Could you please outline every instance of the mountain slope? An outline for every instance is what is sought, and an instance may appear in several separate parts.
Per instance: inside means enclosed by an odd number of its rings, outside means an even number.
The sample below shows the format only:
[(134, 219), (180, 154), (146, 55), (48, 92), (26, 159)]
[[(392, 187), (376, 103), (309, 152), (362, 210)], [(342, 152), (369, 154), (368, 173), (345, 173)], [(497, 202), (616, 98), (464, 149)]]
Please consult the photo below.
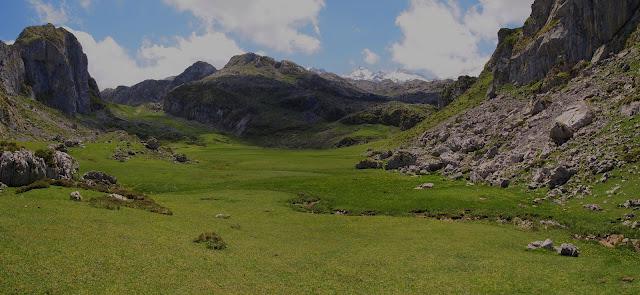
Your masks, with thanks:
[(171, 89), (190, 82), (199, 80), (216, 72), (216, 68), (205, 62), (199, 61), (190, 66), (182, 73), (178, 76), (162, 80), (146, 80), (130, 87), (124, 86), (119, 86), (115, 89), (104, 89), (101, 94), (105, 101), (121, 104), (134, 105), (132, 106), (148, 103), (156, 103), (161, 102), (164, 97)]
[[(639, 11), (634, 1), (607, 2), (538, 0), (534, 3), (532, 16), (523, 29), (500, 31), (500, 43), (483, 76), (496, 75), (488, 92), (489, 96), (466, 109), (436, 124), (419, 126), (412, 133), (421, 131), (418, 141), (407, 149), (417, 156), (417, 161), (405, 165), (404, 171), (429, 173), (438, 171), (453, 178), (466, 178), (472, 182), (487, 183), (504, 187), (515, 184), (534, 190), (541, 189), (548, 192), (547, 198), (561, 204), (570, 198), (592, 196), (593, 183), (607, 180), (614, 171), (635, 171), (640, 160), (640, 141), (636, 135), (639, 131), (640, 93), (639, 76), (640, 44), (634, 36), (638, 35), (637, 18)], [(541, 67), (550, 56), (573, 56), (577, 59), (571, 63), (563, 64), (563, 68)], [(513, 54), (519, 43), (527, 40), (526, 36), (536, 36), (519, 54)], [(583, 47), (549, 47), (552, 40), (558, 44), (596, 44)], [(602, 55), (596, 50), (600, 46), (605, 46), (612, 54)], [(598, 26), (571, 26), (593, 22)], [(595, 14), (590, 18), (584, 18), (587, 12)], [(580, 34), (566, 34), (580, 29)], [(441, 115), (437, 112), (427, 122)], [(554, 26), (543, 26), (541, 20)], [(634, 24), (635, 33), (627, 27)], [(609, 42), (603, 41), (603, 36), (608, 36)]]

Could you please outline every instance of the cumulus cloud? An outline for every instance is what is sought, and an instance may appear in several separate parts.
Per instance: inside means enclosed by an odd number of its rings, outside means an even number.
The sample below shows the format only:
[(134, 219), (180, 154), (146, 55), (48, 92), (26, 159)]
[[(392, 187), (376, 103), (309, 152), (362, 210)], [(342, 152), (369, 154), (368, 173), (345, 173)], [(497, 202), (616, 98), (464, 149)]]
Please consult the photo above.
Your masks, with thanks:
[(411, 70), (425, 71), (439, 78), (450, 78), (465, 74), (478, 75), (489, 58), (491, 53), (481, 52), (480, 45), (484, 42), (496, 42), (498, 28), (513, 24), (522, 24), (530, 12), (530, 6), (534, 0), (480, 0), (478, 4), (465, 11), (460, 6), (456, 0), (411, 0), (410, 7), (396, 18), (396, 24), (401, 30), (404, 38), (390, 47), (393, 60)]
[(365, 48), (362, 52), (364, 61), (368, 64), (370, 65), (374, 65), (378, 63), (380, 59), (379, 55), (367, 48)]
[(15, 40), (7, 40), (2, 42), (6, 43), (4, 44), (11, 45), (15, 43)]
[(50, 3), (39, 0), (28, 0), (28, 2), (31, 6), (36, 12), (40, 21), (49, 23), (58, 24), (64, 24), (68, 22), (69, 18), (64, 0), (61, 5), (57, 7)]
[(146, 79), (160, 79), (179, 74), (190, 65), (197, 61), (206, 61), (219, 68), (223, 67), (230, 57), (243, 52), (234, 41), (228, 38), (223, 33), (210, 31), (200, 35), (193, 33), (187, 37), (174, 37), (176, 43), (170, 46), (155, 44), (148, 42), (138, 49), (135, 56), (131, 55), (111, 37), (107, 37), (102, 40), (97, 40), (88, 33), (66, 28), (76, 36), (82, 45), (89, 61), (89, 72), (98, 82), (101, 89), (124, 85), (131, 85)]
[[(320, 33), (318, 21), (318, 15), (324, 6), (324, 0), (237, 0), (233, 1), (223, 0), (163, 0), (180, 11), (188, 11), (210, 28), (214, 28), (228, 32), (235, 33), (259, 45), (278, 51), (288, 53), (299, 52), (310, 54), (317, 52), (321, 48), (321, 43), (318, 37)], [(309, 27), (313, 29), (313, 33), (308, 33), (304, 30)]]

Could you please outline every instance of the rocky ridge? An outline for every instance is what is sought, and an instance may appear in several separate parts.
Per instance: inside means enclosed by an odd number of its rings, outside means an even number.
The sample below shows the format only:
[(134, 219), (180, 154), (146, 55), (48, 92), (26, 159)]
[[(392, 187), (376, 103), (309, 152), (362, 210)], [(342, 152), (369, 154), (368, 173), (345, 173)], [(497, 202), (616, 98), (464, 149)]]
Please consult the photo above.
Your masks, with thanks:
[(131, 105), (138, 105), (146, 103), (161, 103), (166, 94), (174, 88), (190, 82), (196, 81), (215, 73), (218, 70), (213, 66), (205, 62), (199, 61), (188, 67), (181, 75), (161, 80), (146, 80), (130, 87), (124, 86), (119, 86), (115, 89), (109, 88), (102, 91), (101, 94), (104, 100), (115, 103)]

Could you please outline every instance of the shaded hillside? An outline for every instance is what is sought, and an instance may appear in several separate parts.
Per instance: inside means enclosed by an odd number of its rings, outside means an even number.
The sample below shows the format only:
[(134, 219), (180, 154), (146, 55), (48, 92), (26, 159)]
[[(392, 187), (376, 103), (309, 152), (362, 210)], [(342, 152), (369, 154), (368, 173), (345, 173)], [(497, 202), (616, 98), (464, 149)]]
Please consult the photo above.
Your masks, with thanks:
[(164, 109), (167, 113), (208, 124), (240, 136), (256, 136), (275, 133), (279, 131), (305, 129), (318, 124), (336, 121), (348, 114), (361, 110), (372, 104), (386, 101), (387, 98), (365, 92), (344, 82), (327, 80), (289, 61), (276, 61), (271, 58), (252, 54), (233, 57), (225, 67), (216, 73), (202, 80), (176, 88), (167, 95), (164, 102)]

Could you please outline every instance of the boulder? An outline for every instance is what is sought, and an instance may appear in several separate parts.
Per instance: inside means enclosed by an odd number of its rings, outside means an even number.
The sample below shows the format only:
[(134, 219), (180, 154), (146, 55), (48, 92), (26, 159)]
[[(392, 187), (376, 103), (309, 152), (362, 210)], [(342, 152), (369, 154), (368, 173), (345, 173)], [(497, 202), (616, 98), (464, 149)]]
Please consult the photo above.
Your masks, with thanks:
[(145, 147), (151, 150), (158, 150), (160, 146), (160, 145), (159, 141), (155, 138), (153, 137), (151, 137), (146, 141), (145, 146)]
[(108, 193), (107, 198), (118, 201), (124, 202), (128, 202), (131, 200), (126, 197), (118, 194), (109, 194)]
[(47, 171), (47, 177), (53, 179), (71, 179), (77, 174), (79, 167), (77, 161), (65, 152), (57, 151), (53, 151), (52, 162), (48, 164)]
[(356, 164), (355, 168), (358, 169), (378, 169), (382, 168), (383, 164), (382, 162), (370, 159), (365, 159)]
[(554, 143), (559, 146), (562, 145), (571, 139), (578, 130), (590, 124), (593, 120), (593, 114), (590, 108), (585, 103), (581, 103), (571, 107), (558, 117), (556, 118), (555, 123), (550, 132), (550, 136)]
[(106, 173), (99, 171), (90, 171), (86, 173), (85, 173), (82, 178), (86, 181), (90, 181), (101, 184), (108, 185), (113, 185), (117, 184), (117, 178)]
[(556, 250), (561, 256), (578, 257), (580, 253), (579, 254), (579, 250), (575, 245), (568, 243), (563, 243), (560, 247), (556, 248)]
[(554, 189), (567, 183), (575, 173), (575, 171), (569, 169), (564, 166), (559, 166), (551, 171), (549, 177), (548, 184), (549, 188), (553, 190)]
[(587, 204), (582, 207), (584, 208), (591, 211), (601, 211), (603, 210), (600, 205), (596, 204)]
[(8, 188), (8, 186), (1, 182), (0, 183), (0, 192), (7, 188)]
[(631, 209), (640, 208), (640, 199), (634, 200), (635, 199), (631, 199), (626, 201), (622, 204), (620, 204), (620, 207)]
[(70, 194), (70, 200), (75, 201), (82, 201), (82, 197), (80, 193), (81, 192), (75, 191), (71, 193)]
[(542, 98), (537, 97), (530, 101), (530, 102), (526, 111), (527, 115), (533, 116), (538, 114), (545, 110), (551, 103), (551, 102), (543, 98)]
[(47, 166), (44, 159), (35, 156), (33, 152), (25, 150), (20, 150), (13, 152), (4, 151), (0, 157), (0, 182), (12, 187), (24, 186), (47, 177)]
[(401, 168), (407, 167), (413, 165), (415, 165), (417, 160), (417, 156), (409, 152), (403, 151), (396, 151), (389, 159), (384, 168), (387, 170), (395, 170)]
[(550, 239), (546, 239), (545, 241), (535, 241), (531, 243), (528, 244), (527, 249), (532, 250), (543, 249), (550, 250), (554, 250), (553, 243), (554, 242)]
[(188, 157), (184, 154), (174, 154), (173, 156), (175, 161), (181, 163), (185, 163), (189, 161)]

